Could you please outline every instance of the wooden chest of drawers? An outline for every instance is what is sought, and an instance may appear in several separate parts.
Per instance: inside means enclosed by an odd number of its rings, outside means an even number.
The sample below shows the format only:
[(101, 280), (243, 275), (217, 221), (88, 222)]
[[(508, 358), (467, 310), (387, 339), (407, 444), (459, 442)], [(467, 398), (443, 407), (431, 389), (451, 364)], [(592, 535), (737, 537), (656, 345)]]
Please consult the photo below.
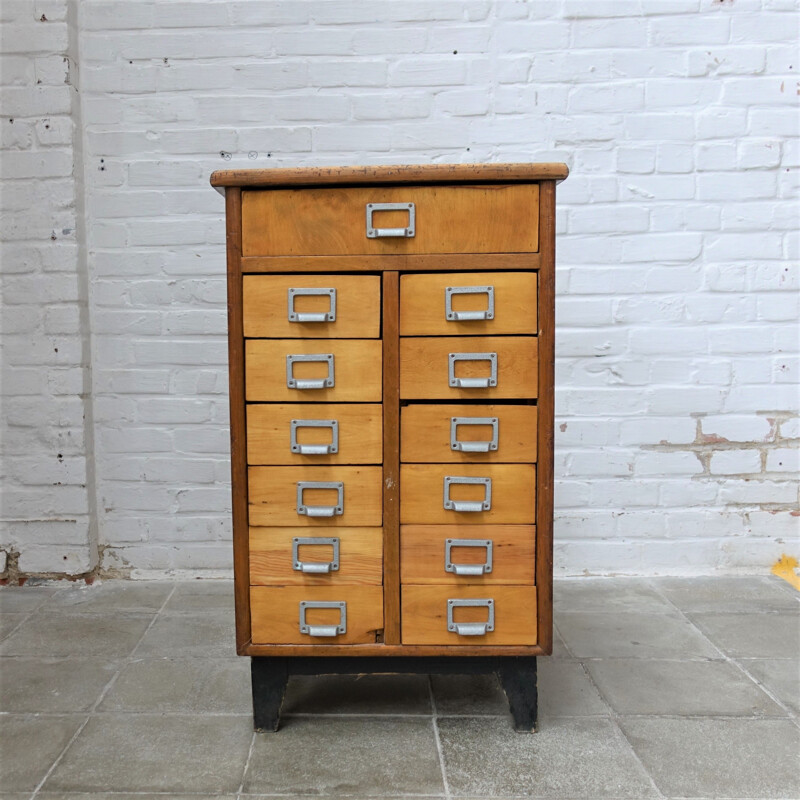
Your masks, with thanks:
[(568, 173), (562, 164), (250, 170), (215, 172), (211, 183), (226, 190), (234, 556), (238, 653), (255, 657), (537, 656), (551, 652), (554, 256), (555, 184)]

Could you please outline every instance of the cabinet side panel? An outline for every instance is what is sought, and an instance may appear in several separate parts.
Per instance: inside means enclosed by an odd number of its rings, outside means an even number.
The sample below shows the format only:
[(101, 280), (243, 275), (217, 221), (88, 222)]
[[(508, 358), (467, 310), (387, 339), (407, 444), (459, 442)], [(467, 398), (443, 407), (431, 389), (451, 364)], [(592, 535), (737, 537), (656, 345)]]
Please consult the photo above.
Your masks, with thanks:
[(536, 573), (539, 644), (547, 655), (552, 652), (552, 584), (553, 562), (553, 475), (554, 433), (554, 402), (555, 246), (555, 181), (541, 182), (540, 195), (540, 240), (538, 368), (538, 459), (536, 505), (537, 544), (536, 549)]
[(241, 262), (242, 245), (241, 224), (241, 190), (237, 188), (226, 188), (227, 291), (231, 458), (233, 542), (235, 594), (236, 637), (237, 652), (243, 653), (251, 639), (249, 584), (248, 502), (245, 405), (243, 320), (242, 315), (242, 285)]
[(392, 271), (383, 273), (383, 313), (382, 326), (383, 348), (383, 410), (384, 440), (383, 444), (384, 460), (383, 475), (384, 519), (384, 640), (387, 645), (400, 644), (400, 554), (399, 527), (400, 511), (399, 376), (399, 274)]

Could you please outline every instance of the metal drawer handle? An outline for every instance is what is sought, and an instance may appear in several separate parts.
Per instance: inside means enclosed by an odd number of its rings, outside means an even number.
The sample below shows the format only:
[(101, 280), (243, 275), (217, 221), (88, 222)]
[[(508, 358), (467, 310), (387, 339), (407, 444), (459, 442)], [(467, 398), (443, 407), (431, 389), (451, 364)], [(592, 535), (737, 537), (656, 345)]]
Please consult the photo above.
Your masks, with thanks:
[[(456, 539), (446, 539), (445, 566), (445, 571), (451, 573), (461, 576), (478, 576), (492, 572), (492, 560), (493, 544), (492, 540)], [(478, 547), (486, 549), (486, 557), (484, 563), (480, 564), (457, 564), (452, 562), (451, 551), (452, 547)]]
[[(310, 322), (314, 323), (323, 322), (333, 322), (336, 318), (336, 288), (288, 288), (288, 321), (301, 323)], [(294, 306), (295, 299), (297, 295), (308, 296), (328, 296), (330, 301), (329, 311), (325, 312), (296, 312)]]
[[(444, 509), (460, 512), (481, 512), (491, 509), (492, 479), (488, 477), (444, 476), (443, 505)], [(481, 501), (455, 501), (450, 499), (450, 487), (455, 484), (480, 485), (484, 486), (484, 499)]]
[[(320, 518), (337, 516), (343, 514), (344, 487), (342, 482), (330, 482), (298, 481), (297, 485), (296, 506), (297, 514)], [(303, 498), (303, 492), (307, 489), (333, 489), (337, 491), (337, 501), (335, 506), (313, 506), (305, 505)]]
[[(340, 634), (346, 633), (346, 602), (330, 601), (301, 601), (299, 604), (299, 629), (301, 634), (306, 634), (313, 637), (334, 637)], [(339, 621), (338, 625), (309, 625), (306, 621), (306, 609), (339, 609)]]
[[(475, 287), (446, 287), (446, 306), (445, 313), (447, 321), (469, 321), (490, 320), (494, 318), (494, 286), (477, 286)], [(488, 294), (487, 310), (463, 311), (457, 312), (452, 309), (452, 296), (456, 294)]]
[[(291, 452), (303, 455), (319, 455), (334, 454), (338, 452), (338, 420), (297, 420), (293, 419), (291, 422)], [(297, 440), (297, 430), (304, 427), (323, 428), (330, 428), (332, 433), (332, 440), (330, 444), (299, 444)]]
[[(415, 235), (415, 203), (370, 203), (366, 205), (366, 234), (367, 238), (386, 238), (390, 237), (413, 238)], [(372, 217), (374, 212), (379, 211), (398, 211), (396, 210), (407, 211), (409, 216), (408, 225), (403, 228), (374, 228)]]
[[(494, 631), (494, 604), (493, 599), (447, 599), (447, 618), (448, 630), (463, 636), (478, 636)], [(456, 623), (453, 619), (453, 610), (458, 607), (484, 607), (488, 609), (488, 620), (484, 622)]]
[[(328, 388), (335, 386), (334, 369), (334, 354), (323, 354), (306, 355), (300, 354), (287, 354), (286, 359), (287, 388), (302, 390), (312, 390)], [(295, 379), (293, 372), (293, 365), (298, 362), (308, 362), (327, 363), (328, 372), (326, 378), (314, 379)]]
[[(339, 570), (339, 554), (340, 538), (309, 537), (293, 537), (292, 554), (293, 570), (302, 572), (308, 574), (329, 574), (330, 572)], [(299, 547), (302, 545), (332, 545), (333, 549), (333, 557), (331, 561), (327, 562), (304, 562), (299, 559)]]
[[(451, 417), (450, 440), (451, 450), (472, 453), (483, 453), (491, 451), (496, 451), (498, 448), (499, 430), (499, 422), (498, 418), (483, 418)], [(490, 441), (460, 441), (457, 436), (457, 429), (459, 425), (491, 425), (492, 429), (492, 436)]]
[[(448, 361), (448, 370), (449, 386), (455, 388), (487, 388), (497, 386), (497, 353), (450, 353)], [(456, 378), (455, 373), (455, 364), (459, 361), (489, 361), (491, 367), (490, 376), (485, 378)]]

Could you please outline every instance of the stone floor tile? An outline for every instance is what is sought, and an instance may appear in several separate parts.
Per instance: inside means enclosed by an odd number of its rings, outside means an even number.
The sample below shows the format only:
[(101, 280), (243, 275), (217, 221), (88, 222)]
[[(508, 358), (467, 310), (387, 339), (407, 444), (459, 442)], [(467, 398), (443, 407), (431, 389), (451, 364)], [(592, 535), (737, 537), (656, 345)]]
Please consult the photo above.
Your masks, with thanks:
[(52, 613), (85, 614), (110, 614), (118, 612), (129, 614), (138, 613), (151, 615), (160, 609), (173, 587), (172, 582), (146, 581), (117, 581), (99, 582), (91, 585), (75, 584), (56, 593), (48, 600), (44, 609)]
[(559, 630), (571, 652), (578, 658), (607, 658), (620, 657), (702, 659), (719, 657), (718, 651), (688, 622), (682, 618), (661, 614), (646, 614), (630, 613), (614, 615), (590, 613), (563, 612), (558, 615)]
[(554, 624), (553, 635), (553, 643), (552, 654), (547, 658), (558, 659), (569, 659), (573, 658), (572, 654), (569, 651), (560, 633)]
[(117, 711), (179, 713), (207, 713), (252, 714), (252, 704), (250, 682), (249, 659), (148, 658), (134, 660), (124, 666), (119, 676), (99, 706), (99, 711)]
[(0, 640), (6, 639), (26, 618), (27, 615), (23, 613), (19, 614), (12, 614), (3, 612), (0, 616)]
[(676, 614), (674, 607), (659, 594), (646, 579), (577, 578), (554, 581), (554, 612), (622, 613), (627, 612), (655, 614)]
[(128, 656), (144, 633), (151, 620), (151, 616), (115, 614), (106, 616), (54, 614), (43, 609), (31, 615), (19, 629), (0, 643), (0, 655), (26, 655), (95, 657), (113, 659)]
[(33, 612), (60, 589), (55, 586), (34, 586), (25, 585), (21, 586), (6, 586), (0, 587), (0, 615), (13, 614), (23, 614)]
[(252, 720), (243, 716), (215, 716), (110, 714), (91, 718), (43, 786), (47, 791), (88, 792), (133, 792), (220, 793), (238, 791), (252, 738)]
[(747, 659), (739, 662), (744, 669), (757, 680), (761, 682), (769, 691), (796, 714), (800, 714), (800, 666), (797, 659)]
[(213, 658), (236, 657), (235, 634), (235, 622), (233, 614), (215, 612), (206, 614), (182, 615), (160, 615), (137, 649), (135, 657), (153, 656)]
[(797, 755), (800, 750), (800, 730), (789, 720), (771, 719), (622, 718), (620, 722), (622, 729), (660, 790), (668, 797), (717, 798), (792, 798), (800, 796), (800, 773), (797, 769)]
[(114, 675), (119, 666), (117, 662), (100, 659), (74, 658), (56, 658), (45, 656), (3, 658), (0, 668), (0, 711), (21, 713), (28, 712), (71, 713), (89, 711), (100, 696), (102, 691)]
[(688, 616), (714, 644), (730, 656), (746, 658), (796, 658), (800, 652), (800, 618), (794, 614), (706, 614), (689, 612)]
[(477, 674), (473, 675), (431, 675), (430, 678), (438, 716), (463, 715), (493, 715), (508, 716), (509, 712), (508, 701), (495, 674)]
[(800, 593), (795, 597), (781, 586), (781, 580), (776, 577), (742, 576), (720, 576), (716, 577), (675, 578), (668, 577), (652, 579), (653, 585), (681, 610), (696, 612), (748, 613), (761, 612), (794, 611), (800, 613)]
[[(99, 793), (67, 792), (54, 792), (42, 791), (36, 794), (36, 800), (238, 800), (238, 794), (187, 794), (170, 792), (169, 794), (159, 793), (115, 793), (111, 795), (104, 792)], [(4, 794), (0, 793), (0, 800), (7, 800)], [(25, 795), (26, 800), (29, 800), (30, 795)], [(255, 800), (255, 798), (247, 798), (247, 800)]]
[(82, 715), (55, 717), (43, 717), (8, 715), (3, 717), (0, 729), (0, 791), (32, 791), (42, 779), (69, 742), (85, 719)]
[(198, 614), (215, 611), (234, 613), (234, 589), (232, 580), (225, 580), (213, 581), (206, 580), (202, 581), (185, 581), (176, 583), (175, 591), (164, 608), (165, 613), (189, 613)]
[(442, 794), (444, 790), (431, 719), (423, 717), (368, 717), (350, 718), (321, 716), (288, 718), (277, 734), (258, 734), (243, 786), (246, 793), (309, 794), (325, 796), (348, 795), (381, 796), (403, 794)]
[(708, 716), (731, 715), (784, 716), (785, 712), (765, 693), (733, 664), (722, 661), (669, 661), (630, 659), (610, 659), (587, 662), (587, 669), (616, 713), (632, 715), (683, 715)]
[(453, 795), (469, 795), (483, 798), (503, 796), (621, 798), (646, 798), (657, 796), (648, 777), (611, 721), (602, 719), (557, 719), (544, 724), (536, 734), (521, 734), (514, 732), (510, 720), (490, 717), (453, 718), (439, 720), (439, 732), (449, 786)]
[(562, 716), (601, 716), (610, 714), (610, 709), (602, 699), (586, 673), (581, 663), (577, 662), (566, 663), (546, 658), (539, 658), (537, 662), (539, 713), (541, 719)]
[(292, 676), (289, 681), (282, 710), (283, 714), (301, 713), (324, 714), (432, 714), (427, 676), (421, 675), (366, 675), (362, 676), (336, 675)]

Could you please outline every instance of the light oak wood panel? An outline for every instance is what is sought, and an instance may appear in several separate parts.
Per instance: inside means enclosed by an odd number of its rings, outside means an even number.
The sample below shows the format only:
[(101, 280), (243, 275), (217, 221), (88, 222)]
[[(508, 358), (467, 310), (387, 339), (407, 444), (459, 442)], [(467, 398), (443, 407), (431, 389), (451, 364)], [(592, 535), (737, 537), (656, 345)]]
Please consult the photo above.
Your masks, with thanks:
[(554, 406), (555, 352), (554, 332), (555, 326), (555, 181), (544, 181), (542, 185), (542, 202), (540, 208), (540, 227), (542, 231), (542, 261), (540, 277), (540, 328), (541, 358), (539, 364), (539, 384), (541, 388), (538, 422), (537, 513), (537, 584), (539, 616), (540, 643), (546, 654), (552, 653), (553, 518), (554, 502)]
[(385, 272), (383, 278), (383, 334), (384, 452), (383, 475), (384, 525), (384, 642), (388, 645), (400, 644), (399, 514), (400, 499), (399, 484), (400, 459), (399, 454), (399, 337), (398, 332), (399, 316), (399, 276), (397, 272)]
[[(244, 336), (250, 338), (375, 338), (380, 337), (380, 276), (352, 275), (296, 275), (245, 275), (243, 279), (243, 302)], [(335, 320), (326, 322), (293, 322), (288, 319), (288, 298), (290, 289), (331, 289), (335, 289)], [(330, 295), (321, 296), (295, 295), (293, 306), (297, 313), (328, 313), (331, 307)]]
[(230, 418), (233, 550), (236, 638), (237, 652), (242, 654), (250, 642), (249, 568), (247, 538), (248, 511), (247, 486), (244, 356), (242, 329), (242, 276), (240, 271), (241, 257), (241, 190), (234, 188), (225, 191), (226, 212), (228, 347)]
[[(250, 583), (256, 585), (267, 585), (338, 586), (342, 584), (378, 585), (382, 583), (382, 528), (339, 528), (330, 534), (317, 528), (309, 529), (285, 527), (251, 527), (249, 540), (250, 548)], [(332, 537), (339, 538), (339, 569), (326, 574), (305, 573), (293, 569), (293, 542), (295, 538)], [(305, 562), (330, 562), (333, 556), (333, 545), (321, 544), (299, 544), (298, 558)]]
[[(250, 587), (253, 643), (338, 645), (342, 644), (375, 643), (377, 632), (383, 628), (383, 610), (382, 588), (378, 586), (343, 585), (334, 587), (327, 586), (305, 587), (284, 586), (278, 587)], [(312, 637), (299, 631), (300, 605), (301, 601), (346, 602), (346, 633), (331, 637)], [(306, 615), (307, 623), (314, 625), (335, 625), (339, 619), (338, 611), (331, 609), (308, 609)]]
[[(271, 404), (248, 404), (247, 409), (247, 441), (248, 463), (252, 465), (299, 465), (352, 464), (380, 464), (382, 460), (382, 406), (378, 404)], [(291, 420), (300, 422), (311, 420), (335, 422), (338, 432), (338, 452), (329, 454), (307, 455), (291, 451)], [(333, 440), (332, 428), (297, 426), (296, 435), (298, 445), (330, 445)]]
[[(532, 645), (537, 644), (536, 591), (534, 586), (436, 586), (402, 585), (402, 644), (431, 645)], [(494, 606), (494, 630), (481, 636), (465, 636), (448, 630), (447, 619), (447, 599), (469, 599), (492, 599)], [(486, 608), (457, 608), (453, 616), (455, 622), (482, 622), (488, 619)]]
[(240, 259), (242, 273), (270, 273), (293, 272), (312, 273), (341, 271), (346, 272), (403, 271), (427, 271), (440, 272), (448, 269), (467, 270), (471, 269), (488, 270), (538, 270), (540, 262), (539, 253), (491, 253), (484, 254), (382, 254), (351, 256), (251, 256)]
[(561, 162), (519, 163), (393, 165), (274, 168), (218, 170), (212, 173), (210, 180), (211, 186), (262, 186), (317, 185), (333, 183), (354, 184), (394, 182), (492, 181), (516, 181), (563, 180), (570, 174), (567, 165)]
[[(457, 525), (453, 526), (421, 525), (402, 525), (401, 530), (401, 578), (403, 584), (502, 584), (533, 585), (535, 581), (535, 527), (516, 525)], [(492, 542), (492, 572), (479, 576), (461, 576), (445, 570), (447, 540), (475, 540)], [(451, 559), (453, 564), (485, 564), (487, 555), (487, 547), (452, 546)]]
[[(403, 338), (400, 342), (400, 394), (403, 399), (528, 399), (537, 397), (537, 363), (538, 337), (501, 336), (497, 337), (435, 337)], [(484, 388), (461, 388), (449, 386), (449, 353), (488, 353), (497, 353), (497, 386)], [(455, 378), (489, 378), (491, 365), (488, 360), (456, 361)]]
[[(401, 464), (401, 524), (447, 525), (466, 524), (535, 524), (535, 466), (528, 464)], [(491, 509), (477, 512), (460, 512), (443, 508), (443, 497), (444, 480), (446, 476), (491, 478)], [(483, 485), (451, 485), (450, 498), (457, 501), (478, 501), (483, 499), (485, 491)]]
[[(382, 345), (380, 340), (247, 340), (245, 344), (246, 379), (246, 397), (248, 401), (307, 402), (380, 402), (382, 395)], [(335, 386), (328, 388), (304, 390), (287, 387), (286, 357), (290, 354), (333, 354)], [(300, 379), (319, 379), (328, 375), (325, 363), (300, 362), (294, 364), (293, 375)]]
[[(538, 334), (537, 315), (537, 279), (535, 272), (474, 272), (464, 273), (446, 272), (440, 273), (402, 275), (400, 283), (400, 334), (406, 336), (435, 335), (453, 336), (510, 334), (533, 335)], [(493, 291), (493, 319), (457, 321), (446, 316), (446, 289), (448, 288), (491, 287)], [(471, 311), (486, 312), (489, 307), (489, 292), (476, 294), (455, 292), (451, 297), (451, 308), (454, 313)]]
[[(249, 467), (249, 521), (251, 526), (275, 526), (312, 527), (318, 530), (341, 527), (372, 527), (382, 525), (382, 471), (380, 467), (321, 466), (317, 467)], [(343, 514), (319, 518), (297, 513), (297, 485), (298, 481), (309, 482), (343, 482)], [(303, 499), (306, 506), (331, 506), (336, 504), (338, 493), (333, 489), (313, 489), (304, 490)]]
[[(473, 463), (493, 462), (506, 463), (531, 463), (536, 462), (537, 410), (535, 406), (520, 405), (428, 404), (412, 404), (401, 409), (401, 461), (406, 462), (450, 462)], [(481, 453), (465, 452), (451, 449), (451, 421), (453, 417), (496, 419), (498, 428), (498, 450)], [(492, 438), (492, 425), (463, 425), (459, 424), (456, 430), (458, 440), (464, 442), (490, 442)]]
[[(532, 252), (538, 251), (538, 184), (498, 184), (494, 185), (421, 185), (332, 188), (282, 189), (243, 192), (243, 256), (296, 255), (345, 255), (374, 254)], [(411, 237), (368, 238), (366, 223), (367, 204), (415, 204), (415, 235)], [(379, 228), (407, 227), (410, 215), (404, 211), (375, 211), (372, 226)]]

